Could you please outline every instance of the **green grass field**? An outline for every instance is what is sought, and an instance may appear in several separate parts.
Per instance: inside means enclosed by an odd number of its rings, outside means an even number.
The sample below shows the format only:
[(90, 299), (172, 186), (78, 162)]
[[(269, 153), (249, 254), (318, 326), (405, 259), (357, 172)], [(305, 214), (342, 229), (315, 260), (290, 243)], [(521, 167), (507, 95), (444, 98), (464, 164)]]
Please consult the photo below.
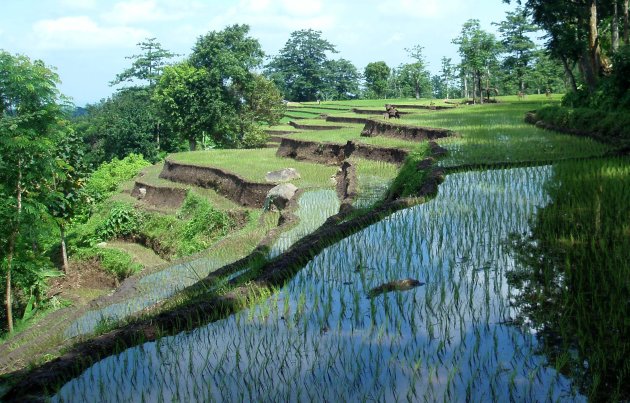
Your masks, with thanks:
[(337, 171), (337, 167), (299, 161), (276, 157), (276, 150), (269, 148), (263, 149), (221, 149), (171, 154), (168, 158), (175, 162), (203, 166), (217, 167), (237, 174), (251, 181), (264, 183), (267, 172), (289, 167), (296, 168), (302, 178), (291, 182), (300, 188), (319, 187), (331, 187), (332, 183), (330, 179)]

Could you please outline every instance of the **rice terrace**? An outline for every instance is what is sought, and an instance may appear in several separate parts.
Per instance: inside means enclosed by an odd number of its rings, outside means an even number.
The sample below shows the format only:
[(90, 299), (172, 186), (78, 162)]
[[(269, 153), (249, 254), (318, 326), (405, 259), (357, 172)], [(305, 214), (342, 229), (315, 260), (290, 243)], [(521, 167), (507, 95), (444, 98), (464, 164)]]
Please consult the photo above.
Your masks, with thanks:
[[(278, 53), (268, 57), (248, 25), (231, 25), (199, 35), (186, 56), (165, 49), (155, 37), (142, 40), (124, 71), (115, 75), (109, 97), (81, 108), (60, 94), (58, 73), (44, 62), (16, 53), (4, 39), (0, 42), (0, 228), (0, 275), (5, 303), (0, 320), (0, 402), (336, 401), (613, 402), (630, 400), (630, 50), (627, 0), (497, 2), (510, 10), (491, 28), (469, 18), (450, 40), (460, 60), (442, 57), (440, 70), (429, 71), (430, 40), (404, 49), (407, 61), (392, 69), (383, 61), (369, 62), (361, 72), (338, 52), (323, 30), (294, 30)], [(120, 1), (112, 10), (133, 10), (120, 5), (168, 7), (167, 2)], [(214, 6), (197, 5), (188, 17)]]

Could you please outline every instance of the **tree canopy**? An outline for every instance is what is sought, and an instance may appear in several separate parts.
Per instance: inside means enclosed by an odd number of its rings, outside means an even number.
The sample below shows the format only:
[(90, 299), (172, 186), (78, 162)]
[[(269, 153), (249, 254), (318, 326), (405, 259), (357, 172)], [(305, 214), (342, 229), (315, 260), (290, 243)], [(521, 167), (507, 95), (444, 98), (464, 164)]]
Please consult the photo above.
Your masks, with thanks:
[(289, 40), (288, 40), (277, 56), (273, 57), (271, 61), (266, 67), (266, 74), (277, 86), (283, 93), (287, 99), (295, 101), (313, 101), (318, 99), (326, 88), (326, 80), (327, 74), (326, 63), (328, 59), (327, 53), (337, 53), (335, 46), (323, 38), (320, 31), (310, 29), (291, 32)]
[(377, 62), (372, 62), (367, 65), (364, 70), (364, 76), (366, 88), (368, 92), (368, 95), (376, 98), (385, 98), (389, 78), (391, 70), (384, 61), (379, 61)]

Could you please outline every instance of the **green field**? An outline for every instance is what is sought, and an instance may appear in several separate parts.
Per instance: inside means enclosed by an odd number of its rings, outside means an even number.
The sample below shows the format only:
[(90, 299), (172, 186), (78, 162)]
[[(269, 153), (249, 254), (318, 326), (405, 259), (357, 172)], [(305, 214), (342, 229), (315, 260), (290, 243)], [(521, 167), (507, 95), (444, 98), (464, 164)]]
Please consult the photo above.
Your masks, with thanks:
[(209, 166), (221, 168), (237, 174), (250, 181), (264, 183), (267, 172), (290, 167), (296, 168), (302, 177), (292, 182), (300, 188), (317, 187), (328, 187), (332, 186), (330, 179), (336, 172), (337, 168), (323, 165), (276, 157), (276, 150), (269, 148), (264, 149), (226, 150), (221, 149), (171, 154), (168, 158), (175, 162), (203, 166)]

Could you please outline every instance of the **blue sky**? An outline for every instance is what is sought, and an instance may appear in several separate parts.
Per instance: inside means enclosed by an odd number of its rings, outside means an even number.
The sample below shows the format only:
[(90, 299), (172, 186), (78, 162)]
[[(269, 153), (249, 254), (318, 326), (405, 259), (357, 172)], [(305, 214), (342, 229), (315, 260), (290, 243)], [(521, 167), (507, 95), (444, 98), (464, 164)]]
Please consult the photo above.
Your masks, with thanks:
[(198, 36), (237, 23), (249, 23), (251, 36), (257, 38), (268, 55), (276, 54), (294, 30), (313, 28), (322, 31), (323, 37), (336, 46), (339, 53), (333, 56), (349, 59), (361, 70), (370, 62), (384, 60), (391, 68), (410, 61), (404, 49), (420, 43), (424, 48), (430, 71), (437, 73), (442, 55), (458, 60), (457, 47), (450, 42), (458, 35), (464, 22), (471, 18), (479, 19), (484, 29), (495, 32), (491, 22), (501, 21), (513, 6), (503, 4), (501, 0), (350, 0), (110, 0), (0, 0), (0, 49), (43, 60), (47, 65), (56, 67), (62, 81), (60, 90), (80, 106), (105, 98), (116, 90), (107, 84), (131, 62), (124, 57), (137, 53), (136, 44), (146, 37), (156, 37), (166, 48), (179, 54), (188, 55)]

